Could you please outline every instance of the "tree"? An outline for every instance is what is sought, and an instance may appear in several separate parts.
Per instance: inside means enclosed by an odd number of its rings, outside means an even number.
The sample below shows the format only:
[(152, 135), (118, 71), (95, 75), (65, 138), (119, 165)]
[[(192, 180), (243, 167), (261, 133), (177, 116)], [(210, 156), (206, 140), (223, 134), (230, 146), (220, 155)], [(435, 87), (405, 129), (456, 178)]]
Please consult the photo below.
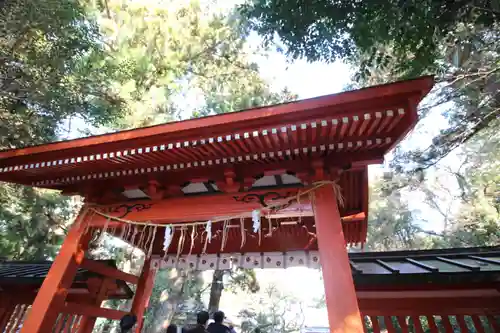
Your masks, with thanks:
[(270, 284), (265, 290), (264, 296), (253, 295), (252, 306), (247, 309), (241, 311), (239, 315), (241, 319), (241, 327), (242, 333), (250, 333), (258, 330), (263, 333), (286, 333), (299, 332), (304, 325), (305, 319), (303, 309), (304, 311), (305, 304), (291, 295), (280, 291), (276, 285)]
[(77, 116), (92, 124), (99, 125), (111, 122), (121, 115), (121, 100), (108, 85), (108, 75), (111, 68), (99, 65), (105, 51), (100, 46), (98, 32), (94, 23), (85, 16), (85, 11), (77, 1), (69, 0), (50, 0), (41, 4), (20, 0), (11, 0), (3, 3), (0, 15), (0, 60), (0, 89), (1, 93), (0, 106), (0, 149), (21, 147), (56, 140), (58, 127), (65, 119)]
[[(254, 270), (252, 269), (234, 268), (236, 269), (222, 270), (216, 270), (214, 271), (210, 287), (210, 293), (208, 307), (208, 312), (213, 313), (219, 310), (219, 306), (223, 292), (226, 288), (233, 291), (241, 290), (250, 292), (251, 293), (255, 293), (259, 291), (260, 287)], [(224, 283), (224, 277), (226, 277), (226, 283)]]
[[(422, 203), (423, 214), (417, 218), (418, 212), (412, 212), (402, 198), (406, 189), (393, 191), (406, 181), (401, 174), (386, 173), (384, 178), (376, 180), (371, 188), (368, 239), (367, 248), (371, 250), (392, 250), (399, 249), (463, 247), (496, 245), (500, 237), (500, 209), (498, 197), (499, 190), (498, 167), (499, 161), (498, 156), (500, 137), (496, 131), (485, 130), (465, 144), (459, 151), (457, 158), (459, 162), (441, 167), (416, 185), (411, 184), (409, 191), (419, 191), (424, 199)], [(442, 231), (425, 230), (421, 223), (427, 222), (430, 226), (434, 221), (427, 219), (429, 209), (438, 212), (432, 216), (440, 216), (444, 225)]]
[(500, 179), (498, 175), (500, 139), (499, 133), (493, 129), (483, 131), (465, 145), (460, 154), (462, 164), (454, 173), (459, 188), (458, 209), (453, 213), (448, 234), (450, 246), (472, 246), (497, 245), (500, 238), (500, 202), (499, 198), (500, 188)]
[(399, 192), (394, 192), (390, 190), (390, 183), (392, 175), (389, 173), (383, 178), (378, 180), (371, 188), (367, 243), (366, 244), (367, 249), (371, 251), (387, 251), (405, 249), (415, 249), (423, 247), (423, 238), (417, 234), (422, 230), (415, 226), (413, 213), (408, 207), (407, 203), (404, 202)]
[[(0, 14), (0, 149), (18, 148), (56, 140), (63, 123), (73, 118), (79, 118), (90, 124), (97, 125), (108, 124), (122, 115), (121, 100), (108, 85), (113, 68), (100, 62), (106, 55), (101, 45), (95, 23), (86, 15), (85, 10), (77, 0), (51, 0), (40, 3), (22, 0), (3, 1)], [(0, 256), (20, 260), (39, 260), (53, 257), (64, 234), (65, 228), (77, 204), (51, 191), (42, 190), (7, 184), (0, 184)]]
[(200, 272), (190, 272), (173, 269), (166, 269), (158, 272), (155, 282), (149, 306), (146, 312), (144, 330), (150, 333), (160, 333), (165, 331), (169, 324), (173, 323), (182, 326), (184, 326), (196, 323), (196, 313), (205, 308), (201, 298), (205, 288)]
[(304, 57), (311, 61), (321, 60), (326, 62), (344, 60), (356, 67), (357, 73), (354, 77), (360, 86), (375, 83), (380, 83), (427, 74), (437, 74), (438, 85), (432, 103), (420, 111), (424, 117), (435, 105), (443, 105), (450, 102), (455, 103), (446, 113), (448, 124), (432, 141), (431, 145), (399, 154), (394, 166), (408, 165), (409, 172), (419, 172), (433, 166), (449, 153), (469, 140), (482, 130), (493, 124), (497, 128), (500, 111), (500, 95), (499, 90), (500, 68), (498, 61), (500, 24), (500, 13), (497, 1), (392, 1), (326, 1), (304, 2), (268, 0), (248, 0), (239, 10), (249, 21), (249, 26), (260, 33), (268, 44), (275, 42), (284, 44), (281, 50), (294, 58)]
[[(193, 109), (193, 118), (210, 114), (230, 112), (252, 107), (288, 100), (295, 97), (286, 90), (282, 93), (275, 93), (270, 90), (267, 83), (260, 78), (257, 65), (249, 60), (253, 50), (248, 47), (247, 39), (249, 31), (244, 28), (238, 15), (234, 13), (219, 13), (195, 1), (184, 3), (172, 1), (150, 3), (146, 4), (137, 0), (126, 1), (108, 0), (105, 9), (98, 4), (93, 9), (99, 18), (101, 32), (105, 37), (108, 55), (106, 62), (121, 69), (120, 74), (115, 76), (119, 96), (125, 101), (124, 108), (128, 111), (126, 117), (115, 123), (114, 128), (133, 128), (166, 122), (180, 117), (189, 116), (184, 109), (189, 107)], [(202, 100), (192, 107), (185, 105), (186, 96)]]
[(67, 223), (73, 215), (75, 205), (70, 201), (54, 192), (19, 186), (3, 185), (0, 189), (0, 257), (13, 260), (41, 260), (54, 257), (65, 235)]
[(392, 45), (393, 55), (397, 60), (398, 70), (405, 76), (410, 77), (427, 72), (431, 73), (439, 69), (437, 61), (440, 57), (441, 42), (454, 33), (458, 23), (462, 23), (486, 27), (498, 22), (500, 11), (495, 1), (423, 1), (408, 1), (402, 2), (393, 0), (377, 1), (317, 1), (313, 3), (269, 0), (248, 1), (240, 7), (242, 14), (249, 19), (250, 26), (258, 31), (269, 42), (274, 41), (276, 34), (285, 47), (285, 52), (295, 58), (304, 57), (312, 61), (321, 60), (329, 62), (354, 56), (360, 51), (382, 57), (378, 63), (387, 61), (379, 52), (381, 46)]

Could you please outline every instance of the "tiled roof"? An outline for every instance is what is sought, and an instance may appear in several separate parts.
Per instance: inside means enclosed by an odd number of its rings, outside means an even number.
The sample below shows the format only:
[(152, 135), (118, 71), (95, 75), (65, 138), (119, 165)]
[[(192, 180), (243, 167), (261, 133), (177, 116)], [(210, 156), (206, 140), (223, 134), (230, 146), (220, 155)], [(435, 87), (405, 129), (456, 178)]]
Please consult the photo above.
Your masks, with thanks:
[[(41, 285), (47, 275), (52, 264), (52, 261), (40, 261), (36, 262), (22, 261), (4, 261), (0, 263), (0, 286), (11, 285), (20, 285), (24, 284), (33, 286), (34, 285)], [(79, 268), (73, 281), (72, 288), (86, 288), (86, 281), (91, 277), (102, 275), (80, 268)], [(119, 293), (116, 295), (120, 298), (129, 298), (134, 294), (125, 282), (120, 280), (116, 280), (116, 284), (119, 288)], [(116, 269), (116, 263), (112, 260), (99, 260), (101, 262)]]
[(437, 283), (449, 284), (471, 282), (489, 282), (500, 281), (500, 247), (483, 247), (479, 248), (462, 248), (435, 250), (426, 250), (383, 252), (350, 253), (349, 256), (354, 279), (357, 286), (378, 284)]
[[(21, 283), (30, 283), (36, 280), (43, 280), (46, 276), (52, 264), (52, 261), (26, 262), (28, 261), (5, 261), (0, 263), (0, 283), (11, 279)], [(85, 282), (89, 277), (99, 275), (84, 269), (79, 268), (74, 281), (77, 282)], [(102, 262), (110, 266), (116, 267), (113, 260), (103, 260)]]

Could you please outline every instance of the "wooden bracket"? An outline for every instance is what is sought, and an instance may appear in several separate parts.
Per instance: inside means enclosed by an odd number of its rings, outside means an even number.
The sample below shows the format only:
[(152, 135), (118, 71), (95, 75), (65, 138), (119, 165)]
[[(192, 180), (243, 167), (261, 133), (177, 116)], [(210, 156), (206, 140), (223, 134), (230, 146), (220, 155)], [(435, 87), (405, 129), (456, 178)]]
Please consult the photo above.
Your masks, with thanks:
[(152, 200), (159, 200), (163, 199), (165, 192), (164, 190), (160, 188), (160, 183), (154, 180), (150, 180), (148, 183), (148, 188), (147, 193)]
[(235, 193), (239, 191), (240, 185), (236, 182), (235, 177), (236, 179), (236, 174), (232, 168), (230, 169), (226, 169), (224, 172), (224, 177), (225, 181), (223, 182), (217, 182), (217, 184), (218, 188), (225, 192), (230, 193)]

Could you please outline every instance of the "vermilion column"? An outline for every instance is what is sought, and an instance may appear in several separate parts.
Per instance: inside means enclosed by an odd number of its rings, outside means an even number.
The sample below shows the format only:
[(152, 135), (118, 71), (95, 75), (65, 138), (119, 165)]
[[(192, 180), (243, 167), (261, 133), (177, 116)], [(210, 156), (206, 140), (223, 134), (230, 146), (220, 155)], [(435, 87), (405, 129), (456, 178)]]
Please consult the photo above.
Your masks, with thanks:
[(363, 324), (358, 306), (355, 289), (345, 243), (340, 216), (337, 204), (337, 200), (332, 186), (328, 185), (324, 185), (315, 191), (314, 207), (316, 230), (325, 289), (325, 293), (330, 327), (331, 332), (341, 333), (351, 333), (363, 333)]
[[(53, 326), (64, 304), (65, 298), (72, 283), (78, 267), (84, 256), (84, 252), (88, 244), (88, 239), (84, 239), (84, 227), (85, 223), (74, 223), (70, 230), (39, 291), (32, 305), (32, 309), (24, 322), (20, 333), (43, 333), (52, 332)], [(77, 220), (78, 221), (85, 218), (81, 212)]]
[[(102, 303), (106, 298), (109, 287), (113, 281), (108, 278), (106, 278), (101, 280), (101, 279), (89, 281), (89, 287), (93, 287), (92, 288), (91, 292), (95, 293), (95, 297), (94, 301), (92, 305), (100, 307)], [(94, 317), (85, 316), (81, 319), (79, 328), (78, 333), (91, 333), (95, 325), (96, 319), (98, 318)]]
[(152, 292), (156, 271), (151, 264), (151, 258), (145, 260), (139, 280), (133, 301), (131, 309), (132, 313), (137, 316), (137, 322), (135, 332), (139, 333), (142, 331), (144, 315), (145, 310)]

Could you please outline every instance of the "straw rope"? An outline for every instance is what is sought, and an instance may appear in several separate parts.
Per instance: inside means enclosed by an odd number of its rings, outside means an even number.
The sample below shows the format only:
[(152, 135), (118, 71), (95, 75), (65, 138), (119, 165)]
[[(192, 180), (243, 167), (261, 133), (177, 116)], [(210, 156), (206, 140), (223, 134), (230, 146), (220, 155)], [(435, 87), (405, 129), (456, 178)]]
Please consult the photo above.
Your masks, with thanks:
[[(294, 201), (300, 203), (300, 198), (313, 192), (323, 186), (328, 185), (332, 186), (339, 204), (342, 208), (345, 205), (340, 186), (335, 181), (317, 181), (319, 182), (314, 182), (312, 187), (306, 190), (302, 191), (299, 190), (297, 194), (283, 199), (277, 200), (273, 203), (269, 203), (266, 208), (268, 210), (278, 209), (289, 204)], [(132, 225), (150, 226), (161, 225), (163, 224), (149, 222), (139, 222), (116, 217), (106, 214), (92, 207), (89, 210), (105, 218), (116, 221)], [(228, 220), (243, 218), (251, 216), (251, 212), (212, 219), (210, 221), (214, 223), (224, 222)], [(196, 222), (182, 223), (181, 226), (189, 226), (206, 225), (207, 221), (198, 221)]]
[(243, 248), (246, 242), (246, 235), (244, 225), (244, 218), (240, 218), (240, 223), (241, 241), (240, 248)]
[[(115, 221), (123, 223), (124, 227), (120, 234), (120, 238), (129, 240), (131, 244), (135, 245), (144, 250), (149, 257), (152, 251), (154, 240), (158, 227), (170, 227), (172, 239), (177, 228), (181, 232), (178, 241), (176, 258), (180, 257), (184, 249), (187, 234), (191, 226), (192, 229), (190, 235), (190, 243), (189, 255), (193, 251), (195, 240), (197, 237), (197, 226), (202, 225), (206, 226), (208, 221), (183, 223), (178, 225), (153, 223), (154, 222), (138, 222), (112, 216), (98, 210), (94, 207), (86, 207), (82, 214), (82, 218), (76, 223), (81, 223), (82, 219), (89, 214), (92, 216), (99, 215), (107, 219), (97, 240), (101, 241), (105, 232), (107, 231), (110, 221)], [(268, 237), (272, 236), (273, 229), (270, 214), (271, 211), (276, 212), (295, 201), (300, 205), (301, 197), (308, 195), (314, 212), (314, 191), (324, 186), (331, 185), (340, 206), (344, 206), (344, 199), (342, 195), (340, 186), (334, 181), (320, 181), (312, 184), (313, 186), (303, 191), (298, 190), (298, 194), (267, 204), (266, 211), (267, 209), (268, 231), (263, 237)], [(240, 249), (246, 244), (246, 231), (244, 227), (244, 219), (252, 216), (252, 212), (236, 215), (211, 219), (209, 223), (223, 223), (221, 246), (221, 251), (223, 251), (227, 243), (229, 226), (232, 219), (240, 219), (241, 239)], [(202, 234), (201, 238), (202, 242), (205, 234), (204, 244), (201, 252), (205, 254), (210, 241), (206, 229)], [(259, 247), (262, 242), (262, 226), (260, 226), (257, 232)], [(173, 240), (171, 240), (165, 252), (164, 259), (167, 258), (168, 251)], [(137, 244), (135, 244), (136, 238), (140, 226), (142, 226)], [(87, 223), (86, 228), (91, 227)]]

